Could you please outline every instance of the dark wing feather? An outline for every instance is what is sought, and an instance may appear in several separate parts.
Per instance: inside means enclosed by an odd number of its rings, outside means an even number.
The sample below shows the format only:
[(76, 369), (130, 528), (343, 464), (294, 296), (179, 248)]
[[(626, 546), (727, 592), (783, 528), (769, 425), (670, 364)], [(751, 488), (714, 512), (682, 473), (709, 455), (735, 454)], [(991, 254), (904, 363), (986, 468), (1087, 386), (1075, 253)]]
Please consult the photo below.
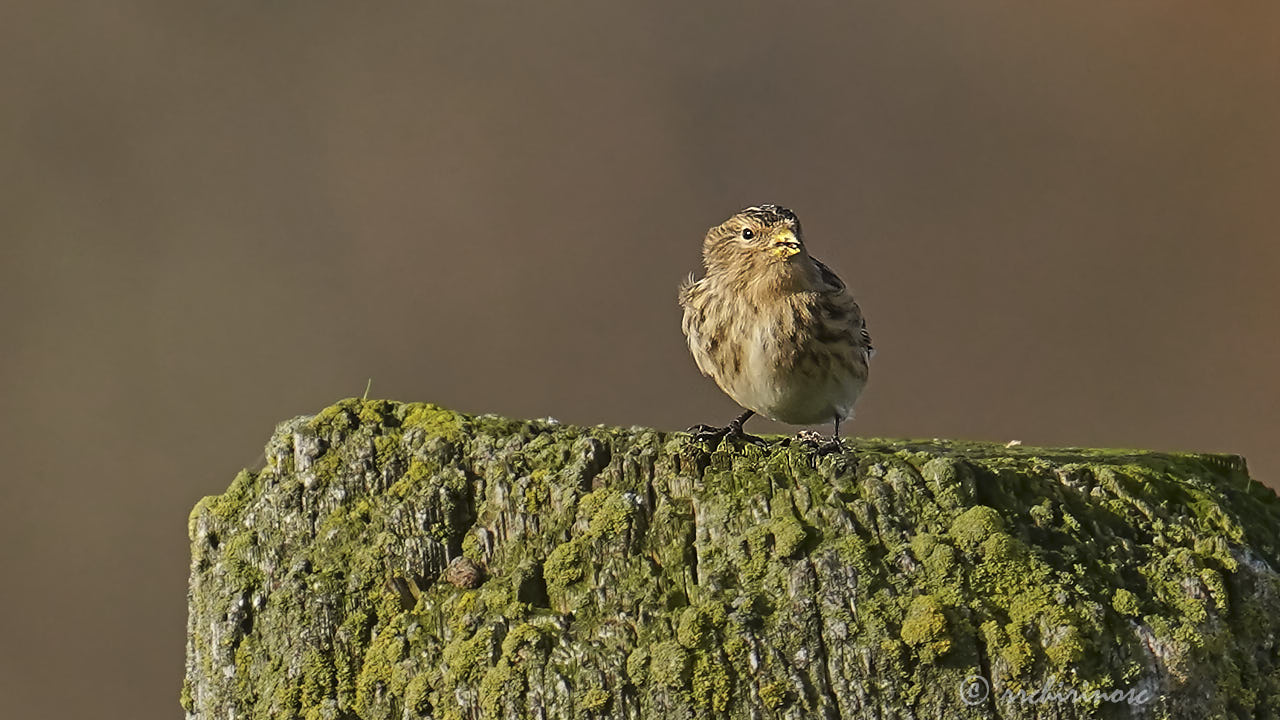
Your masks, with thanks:
[(867, 359), (874, 355), (874, 349), (870, 335), (866, 328), (865, 320), (858, 305), (847, 292), (847, 286), (828, 266), (815, 258), (810, 257), (819, 273), (822, 286), (818, 291), (825, 295), (830, 296), (835, 305), (842, 310), (849, 324), (858, 329), (859, 338)]
[(845, 283), (826, 265), (812, 256), (811, 259), (820, 273), (821, 279), (826, 288), (823, 292), (840, 292), (846, 289)]

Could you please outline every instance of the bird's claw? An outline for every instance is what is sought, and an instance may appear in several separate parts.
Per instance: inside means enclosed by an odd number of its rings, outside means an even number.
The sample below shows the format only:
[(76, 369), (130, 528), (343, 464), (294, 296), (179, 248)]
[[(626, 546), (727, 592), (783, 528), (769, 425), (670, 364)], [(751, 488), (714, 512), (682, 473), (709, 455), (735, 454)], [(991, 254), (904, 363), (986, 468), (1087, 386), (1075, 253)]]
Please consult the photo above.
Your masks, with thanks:
[(700, 424), (689, 428), (688, 432), (692, 433), (696, 441), (709, 441), (717, 443), (724, 439), (747, 442), (762, 445), (768, 443), (764, 439), (744, 432), (741, 427), (733, 424), (722, 427)]
[(795, 436), (797, 441), (809, 445), (815, 449), (821, 454), (837, 451), (842, 451), (844, 448), (840, 436), (827, 437), (819, 432), (812, 430), (802, 430)]
[(828, 439), (817, 431), (808, 429), (799, 431), (796, 435), (796, 440), (807, 444), (818, 445), (826, 441)]
[(761, 437), (749, 434), (739, 429), (735, 432), (731, 431), (727, 436), (729, 439), (734, 440), (741, 441), (763, 446), (768, 444), (768, 441)]

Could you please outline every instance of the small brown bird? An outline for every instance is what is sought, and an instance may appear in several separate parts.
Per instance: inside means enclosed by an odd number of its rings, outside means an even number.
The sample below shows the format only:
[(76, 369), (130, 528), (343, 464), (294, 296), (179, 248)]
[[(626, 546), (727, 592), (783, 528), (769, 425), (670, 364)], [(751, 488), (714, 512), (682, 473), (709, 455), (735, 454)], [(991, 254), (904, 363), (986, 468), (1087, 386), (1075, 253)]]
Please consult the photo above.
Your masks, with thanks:
[(834, 422), (833, 440), (838, 439), (840, 423), (853, 415), (854, 405), (866, 383), (873, 349), (860, 309), (836, 274), (806, 251), (798, 219), (792, 211), (774, 204), (747, 208), (707, 232), (703, 245), (704, 278), (690, 277), (680, 288), (679, 301), (684, 310), (683, 330), (698, 368), (747, 411), (723, 428), (702, 425), (689, 429), (701, 438), (717, 439), (726, 436), (758, 440), (742, 433), (743, 423), (757, 413), (788, 424), (807, 425)]

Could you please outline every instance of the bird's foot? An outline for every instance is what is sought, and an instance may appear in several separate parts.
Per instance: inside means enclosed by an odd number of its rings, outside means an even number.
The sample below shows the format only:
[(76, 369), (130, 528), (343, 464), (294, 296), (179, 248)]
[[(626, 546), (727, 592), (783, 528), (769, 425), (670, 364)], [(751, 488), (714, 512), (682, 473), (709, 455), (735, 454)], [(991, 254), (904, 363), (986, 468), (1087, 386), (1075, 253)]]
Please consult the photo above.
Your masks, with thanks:
[(723, 427), (718, 427), (702, 424), (691, 427), (687, 431), (692, 433), (695, 440), (712, 442), (716, 444), (725, 439), (760, 444), (767, 444), (764, 439), (744, 432), (740, 424), (732, 423)]
[(805, 429), (797, 433), (796, 440), (812, 447), (821, 454), (825, 454), (830, 452), (841, 451), (844, 449), (841, 438), (838, 436), (827, 437), (817, 431)]
[(817, 446), (827, 440), (822, 434), (814, 430), (806, 429), (798, 432), (795, 437), (800, 442)]

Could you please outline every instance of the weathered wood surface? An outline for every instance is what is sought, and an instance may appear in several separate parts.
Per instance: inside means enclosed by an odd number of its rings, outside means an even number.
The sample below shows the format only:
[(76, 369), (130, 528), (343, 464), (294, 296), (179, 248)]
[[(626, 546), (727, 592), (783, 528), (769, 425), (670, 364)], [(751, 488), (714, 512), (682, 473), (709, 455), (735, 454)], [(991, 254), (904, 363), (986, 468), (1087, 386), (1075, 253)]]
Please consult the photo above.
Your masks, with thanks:
[[(700, 445), (685, 434), (470, 416), (429, 405), (351, 400), (281, 425), (268, 444), (265, 469), (240, 474), (225, 494), (204, 499), (193, 512), (188, 657), (182, 702), (190, 718), (881, 718), (1279, 717), (1280, 708), (1280, 502), (1231, 456), (1015, 447), (935, 441), (850, 440), (836, 453), (780, 437), (765, 445)], [(445, 577), (450, 561), (465, 555), (483, 574)]]

